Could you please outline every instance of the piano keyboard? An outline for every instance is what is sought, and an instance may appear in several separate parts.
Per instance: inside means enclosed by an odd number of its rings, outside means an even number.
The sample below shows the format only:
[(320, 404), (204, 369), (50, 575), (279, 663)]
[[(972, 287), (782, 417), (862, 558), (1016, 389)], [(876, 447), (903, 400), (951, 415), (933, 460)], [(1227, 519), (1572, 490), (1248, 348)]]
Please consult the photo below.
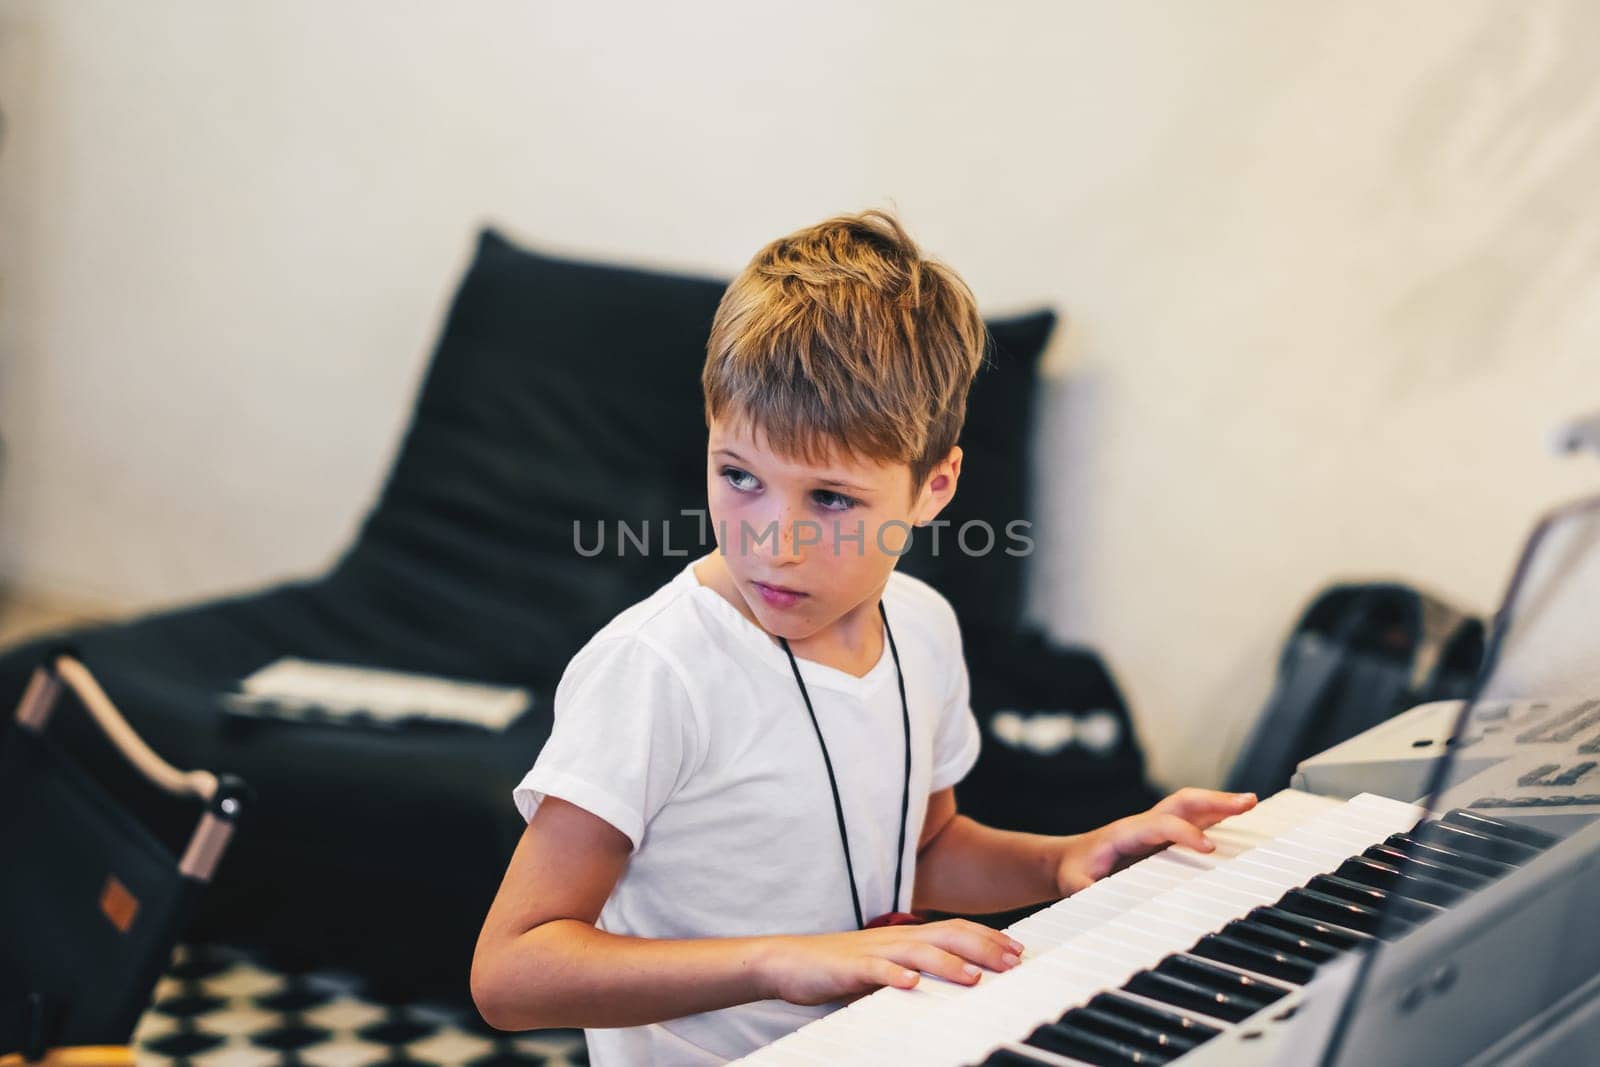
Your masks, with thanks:
[(967, 988), (925, 974), (913, 990), (881, 989), (739, 1060), (750, 1067), (911, 1063), (932, 1067), (1161, 1064), (1177, 1060), (1245, 1022), (1311, 980), (1319, 966), (1380, 936), (1393, 937), (1529, 858), (1554, 840), (1541, 832), (1460, 810), (1419, 826), (1424, 809), (1367, 793), (1345, 802), (1288, 789), (1207, 830), (1217, 849), (1207, 854), (1174, 845), (1020, 921), (1006, 931), (1027, 947), (1020, 965)]

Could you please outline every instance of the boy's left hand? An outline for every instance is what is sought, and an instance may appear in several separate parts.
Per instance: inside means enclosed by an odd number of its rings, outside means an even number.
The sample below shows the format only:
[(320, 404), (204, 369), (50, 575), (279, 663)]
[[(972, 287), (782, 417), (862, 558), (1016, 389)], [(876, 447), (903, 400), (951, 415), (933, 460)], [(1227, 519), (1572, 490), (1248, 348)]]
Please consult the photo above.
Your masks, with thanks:
[(1228, 817), (1247, 811), (1257, 803), (1254, 793), (1232, 793), (1196, 788), (1183, 788), (1171, 794), (1146, 811), (1117, 821), (1093, 831), (1067, 839), (1057, 871), (1057, 889), (1063, 896), (1071, 894), (1171, 844), (1185, 845), (1205, 853), (1215, 848), (1202, 831)]

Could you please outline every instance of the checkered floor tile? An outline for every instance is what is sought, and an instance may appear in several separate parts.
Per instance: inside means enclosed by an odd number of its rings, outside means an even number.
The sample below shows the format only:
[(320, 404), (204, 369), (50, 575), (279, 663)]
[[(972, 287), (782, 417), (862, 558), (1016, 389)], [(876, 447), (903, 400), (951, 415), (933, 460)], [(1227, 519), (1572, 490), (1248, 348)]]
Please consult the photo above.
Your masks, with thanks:
[(507, 1034), (490, 1029), (471, 1008), (423, 1003), (387, 1004), (364, 998), (360, 979), (334, 972), (287, 974), (271, 969), (247, 951), (217, 946), (180, 946), (133, 1036), (138, 1067), (571, 1067), (588, 1064), (581, 1031), (562, 1030)]

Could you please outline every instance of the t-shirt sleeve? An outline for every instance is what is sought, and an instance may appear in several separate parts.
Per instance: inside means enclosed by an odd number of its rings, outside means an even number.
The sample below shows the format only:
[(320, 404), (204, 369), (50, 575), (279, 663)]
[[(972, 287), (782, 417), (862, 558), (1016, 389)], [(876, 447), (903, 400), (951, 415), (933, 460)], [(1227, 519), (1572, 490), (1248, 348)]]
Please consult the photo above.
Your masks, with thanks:
[(948, 610), (948, 624), (951, 635), (946, 642), (946, 654), (951, 655), (953, 668), (937, 727), (934, 743), (934, 769), (930, 786), (930, 792), (937, 792), (957, 784), (969, 773), (978, 759), (981, 743), (981, 732), (970, 702), (970, 679), (963, 651), (959, 627), (953, 610)]
[(661, 652), (636, 636), (622, 634), (585, 647), (569, 662), (553, 696), (553, 731), (528, 773), (513, 791), (513, 802), (527, 821), (546, 796), (556, 796), (599, 817), (625, 834), (636, 851), (650, 822), (688, 778), (698, 760), (699, 732), (690, 695), (677, 670)]

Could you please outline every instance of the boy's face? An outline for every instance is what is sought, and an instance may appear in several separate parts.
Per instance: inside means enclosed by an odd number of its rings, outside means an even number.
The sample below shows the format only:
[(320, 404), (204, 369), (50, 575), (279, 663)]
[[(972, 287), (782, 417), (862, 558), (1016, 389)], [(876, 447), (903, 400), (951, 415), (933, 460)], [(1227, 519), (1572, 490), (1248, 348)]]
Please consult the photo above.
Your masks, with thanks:
[(767, 450), (763, 434), (719, 418), (710, 427), (708, 446), (708, 509), (715, 537), (737, 590), (764, 630), (797, 642), (811, 636), (880, 594), (915, 524), (932, 520), (953, 495), (961, 464), (961, 449), (957, 446), (913, 493), (909, 464), (856, 459), (836, 448), (826, 463), (812, 466)]

